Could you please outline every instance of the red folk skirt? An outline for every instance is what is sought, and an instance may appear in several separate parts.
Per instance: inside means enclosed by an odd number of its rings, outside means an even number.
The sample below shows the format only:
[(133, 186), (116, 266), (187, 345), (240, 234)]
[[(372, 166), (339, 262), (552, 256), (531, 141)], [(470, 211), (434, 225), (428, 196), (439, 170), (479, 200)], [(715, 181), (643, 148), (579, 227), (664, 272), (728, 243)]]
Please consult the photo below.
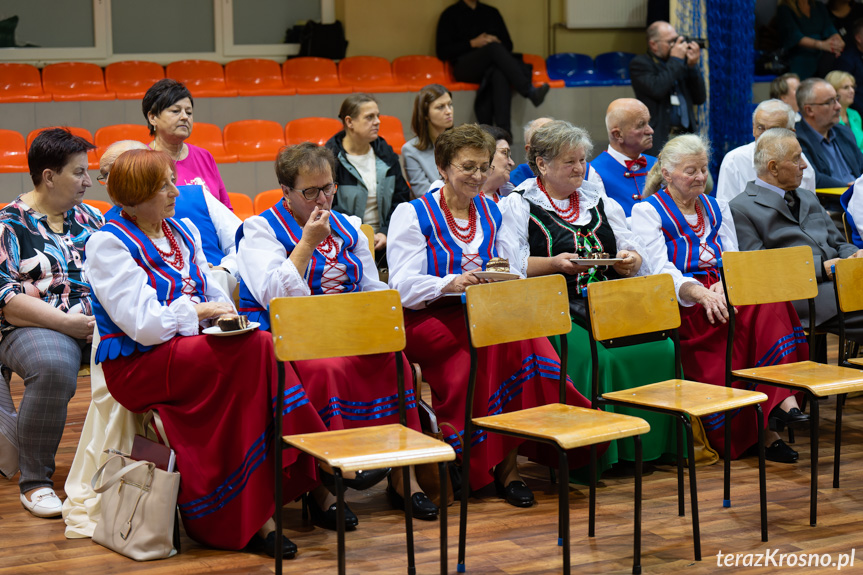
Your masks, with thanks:
[[(732, 358), (732, 368), (758, 367), (809, 360), (808, 345), (797, 314), (791, 302), (738, 306), (735, 321), (735, 337)], [(728, 324), (710, 325), (703, 307), (697, 304), (690, 307), (681, 307), (682, 324), (679, 328), (684, 376), (688, 379), (720, 386), (725, 386), (725, 355), (727, 347)], [(752, 406), (728, 412), (731, 434), (730, 456), (734, 460), (757, 442), (758, 433), (756, 412)], [(767, 395), (767, 401), (761, 404), (766, 429), (768, 414), (794, 392), (765, 384), (744, 384), (735, 380), (732, 384), (735, 388), (759, 391)], [(701, 418), (711, 446), (725, 458), (723, 413), (716, 413)], [(702, 280), (707, 288), (718, 280)]]
[[(463, 306), (453, 306), (426, 310), (405, 312), (407, 344), (405, 352), (410, 361), (420, 363), (424, 378), (431, 386), (433, 405), (438, 421), (451, 424), (459, 434), (448, 434), (449, 428), (443, 428), (445, 439), (461, 455), (467, 392), (469, 383), (470, 355)], [(539, 338), (478, 349), (478, 367), (473, 416), (479, 417), (558, 402), (560, 364), (559, 357), (547, 338)], [(493, 481), (492, 470), (511, 450), (520, 446), (520, 453), (557, 467), (556, 453), (533, 442), (484, 431), (473, 436), (471, 446), (470, 485), (472, 489), (480, 489)], [(569, 451), (570, 468), (580, 467), (589, 461), (589, 450), (585, 448)], [(568, 382), (567, 387), (567, 404), (589, 408), (590, 403)]]
[[(398, 392), (394, 354), (388, 353), (368, 355), (297, 361), (292, 364), (314, 408), (328, 429), (335, 430), (399, 423)], [(409, 363), (403, 356), (407, 422), (409, 428), (420, 430), (416, 398)]]
[[(277, 386), (276, 365), (271, 335), (266, 332), (255, 331), (232, 337), (193, 336), (175, 338), (144, 352), (103, 362), (108, 389), (118, 402), (134, 413), (157, 408), (171, 445), (177, 455), (177, 466), (182, 478), (178, 500), (185, 528), (190, 537), (209, 546), (227, 549), (241, 549), (274, 513), (273, 464), (272, 447)], [(285, 435), (326, 430), (292, 367), (286, 364), (285, 391), (282, 408)], [(283, 453), (285, 500), (291, 500), (316, 486), (315, 460), (291, 447)]]

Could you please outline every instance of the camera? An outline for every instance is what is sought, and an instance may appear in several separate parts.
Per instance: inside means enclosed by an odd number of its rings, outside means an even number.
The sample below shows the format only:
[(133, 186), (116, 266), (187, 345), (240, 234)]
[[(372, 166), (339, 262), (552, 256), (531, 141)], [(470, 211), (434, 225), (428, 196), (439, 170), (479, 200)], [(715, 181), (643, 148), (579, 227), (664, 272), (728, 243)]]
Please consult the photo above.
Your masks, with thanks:
[(701, 38), (692, 38), (685, 36), (683, 38), (685, 42), (695, 42), (700, 48), (701, 50), (706, 49), (707, 43), (705, 39)]

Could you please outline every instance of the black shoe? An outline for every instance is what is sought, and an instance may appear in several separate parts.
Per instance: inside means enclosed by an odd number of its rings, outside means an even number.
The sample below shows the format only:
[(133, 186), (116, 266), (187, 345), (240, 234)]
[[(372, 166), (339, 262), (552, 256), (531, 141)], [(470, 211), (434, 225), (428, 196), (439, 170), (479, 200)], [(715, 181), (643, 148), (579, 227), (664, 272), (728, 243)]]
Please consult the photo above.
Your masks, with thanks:
[[(263, 538), (257, 534), (253, 536), (246, 547), (246, 551), (257, 553), (264, 550), (268, 556), (275, 557), (275, 530)], [(290, 559), (294, 558), (298, 550), (297, 545), (283, 535), (282, 538), (282, 557), (286, 559)]]
[(798, 453), (792, 449), (781, 439), (778, 439), (769, 446), (765, 448), (765, 459), (775, 462), (786, 463), (795, 463), (798, 459)]
[[(313, 524), (322, 528), (330, 530), (337, 531), (337, 503), (333, 503), (326, 511), (322, 510), (314, 496), (308, 495), (303, 497), (305, 497)], [(358, 524), (358, 518), (352, 511), (345, 501), (345, 530), (354, 530)]]
[[(424, 520), (434, 520), (438, 518), (439, 508), (422, 492), (416, 492), (411, 496), (412, 516), (417, 519)], [(386, 488), (386, 493), (392, 509), (405, 510), (405, 505), (404, 498), (398, 494), (391, 484)]]
[(550, 89), (549, 83), (544, 83), (538, 87), (532, 87), (529, 92), (527, 97), (529, 98), (535, 107), (539, 107), (543, 102)]
[[(350, 488), (358, 491), (362, 491), (368, 489), (381, 481), (389, 475), (391, 468), (384, 468), (357, 472), (355, 478), (351, 479), (342, 478), (342, 483), (345, 488)], [(335, 476), (321, 469), (320, 475), (323, 485), (329, 488), (331, 492), (335, 489)]]
[(793, 408), (787, 412), (777, 406), (770, 413), (768, 419), (768, 428), (773, 431), (782, 432), (786, 426), (795, 426), (810, 422), (810, 416), (802, 412), (797, 407)]
[(534, 497), (533, 493), (526, 485), (523, 481), (512, 481), (505, 488), (502, 483), (495, 479), (495, 486), (498, 496), (505, 499), (510, 504), (517, 507), (531, 507), (534, 503)]

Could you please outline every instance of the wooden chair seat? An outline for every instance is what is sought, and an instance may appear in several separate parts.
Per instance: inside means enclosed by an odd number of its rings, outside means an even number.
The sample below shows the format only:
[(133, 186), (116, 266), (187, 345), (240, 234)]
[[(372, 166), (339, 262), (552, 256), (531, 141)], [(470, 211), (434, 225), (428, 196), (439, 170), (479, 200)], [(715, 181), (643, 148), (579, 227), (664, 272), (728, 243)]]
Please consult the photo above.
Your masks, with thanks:
[(764, 402), (769, 398), (763, 393), (744, 390), (679, 379), (668, 380), (625, 390), (603, 393), (602, 398), (643, 407), (650, 406), (681, 412), (692, 416), (699, 417)]
[(473, 419), (474, 424), (491, 430), (540, 438), (557, 443), (562, 448), (567, 450), (647, 433), (651, 430), (649, 424), (641, 418), (626, 415), (555, 403), (508, 413)]
[(863, 373), (856, 369), (822, 364), (811, 361), (804, 361), (795, 363), (737, 370), (731, 371), (734, 376), (805, 389), (819, 397), (846, 393), (863, 390)]
[(847, 359), (847, 362), (851, 364), (863, 367), (863, 358), (851, 358)]
[(397, 424), (386, 425), (289, 436), (283, 436), (285, 442), (344, 472), (452, 461), (456, 458), (452, 447), (421, 433)]

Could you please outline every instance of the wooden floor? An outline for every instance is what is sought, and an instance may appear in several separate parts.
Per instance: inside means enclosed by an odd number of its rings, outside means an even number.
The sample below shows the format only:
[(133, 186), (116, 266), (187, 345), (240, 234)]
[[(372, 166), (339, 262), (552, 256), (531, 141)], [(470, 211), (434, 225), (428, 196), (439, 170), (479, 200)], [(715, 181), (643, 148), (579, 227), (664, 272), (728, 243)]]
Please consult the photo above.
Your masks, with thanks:
[[(822, 407), (818, 527), (809, 527), (809, 440), (799, 434), (795, 446), (802, 456), (800, 465), (767, 463), (769, 543), (760, 542), (756, 458), (732, 462), (732, 508), (722, 508), (722, 465), (698, 469), (703, 561), (694, 562), (687, 497), (687, 517), (677, 517), (676, 476), (672, 468), (659, 468), (644, 478), (643, 565), (644, 573), (712, 573), (716, 572), (775, 573), (778, 567), (717, 567), (717, 554), (766, 552), (831, 554), (834, 562), (857, 546), (854, 566), (842, 569), (842, 573), (863, 573), (863, 403), (863, 397), (849, 399), (845, 409), (841, 489), (832, 489), (834, 412), (832, 400)], [(0, 574), (50, 573), (54, 574), (167, 573), (270, 573), (275, 570), (270, 558), (245, 553), (218, 551), (202, 547), (183, 536), (183, 554), (167, 560), (137, 564), (88, 540), (65, 540), (63, 521), (33, 518), (19, 503), (17, 483), (0, 479)], [(522, 510), (510, 507), (488, 490), (471, 500), (468, 533), (467, 573), (530, 574), (560, 573), (561, 551), (557, 544), (557, 496), (544, 468), (525, 463), (523, 473), (539, 504)], [(572, 485), (570, 492), (573, 573), (630, 573), (632, 553), (632, 478), (605, 478), (598, 489), (597, 538), (587, 538), (586, 488)], [(363, 493), (348, 492), (348, 502), (360, 519), (359, 529), (347, 534), (348, 573), (404, 573), (406, 569), (403, 515), (388, 508), (382, 485)], [(285, 573), (324, 574), (335, 573), (336, 533), (302, 524), (298, 503), (284, 511), (287, 533), (300, 548), (297, 558), (285, 562)], [(56, 487), (60, 497), (89, 403), (89, 378), (80, 378), (77, 396), (71, 402), (66, 429), (57, 458)], [(418, 573), (438, 573), (438, 524), (418, 521), (416, 527)], [(456, 573), (458, 506), (449, 507), (449, 573)], [(797, 569), (801, 573), (836, 573), (833, 567)], [(12, 382), (16, 404), (20, 399), (22, 385), (19, 379)]]

